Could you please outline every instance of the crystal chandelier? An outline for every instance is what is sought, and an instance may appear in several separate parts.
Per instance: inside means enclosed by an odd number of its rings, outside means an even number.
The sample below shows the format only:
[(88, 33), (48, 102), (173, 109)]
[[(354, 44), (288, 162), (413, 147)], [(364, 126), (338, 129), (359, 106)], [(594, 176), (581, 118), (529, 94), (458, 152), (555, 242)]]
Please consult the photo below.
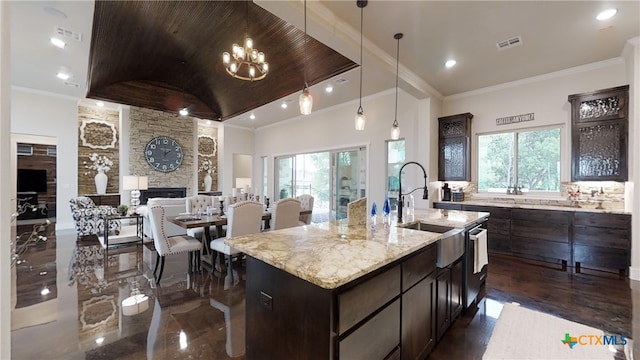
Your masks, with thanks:
[[(235, 44), (232, 45), (232, 53), (226, 52), (223, 53), (223, 63), (227, 71), (232, 77), (243, 80), (251, 81), (264, 79), (268, 72), (269, 66), (265, 59), (265, 54), (257, 49), (253, 47), (253, 40), (247, 35), (242, 46)], [(248, 35), (249, 2), (247, 0), (247, 33)]]

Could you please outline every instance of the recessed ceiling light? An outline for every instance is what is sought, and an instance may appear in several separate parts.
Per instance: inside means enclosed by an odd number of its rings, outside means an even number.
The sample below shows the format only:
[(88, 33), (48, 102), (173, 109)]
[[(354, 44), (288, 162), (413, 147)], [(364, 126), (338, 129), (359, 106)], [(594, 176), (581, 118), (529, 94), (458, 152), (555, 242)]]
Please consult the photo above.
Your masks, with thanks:
[(179, 110), (179, 114), (182, 116), (187, 116), (189, 113), (187, 108), (183, 108)]
[(68, 80), (70, 77), (70, 75), (66, 73), (62, 72), (58, 72), (56, 76), (60, 79), (64, 80)]
[(286, 109), (288, 106), (289, 105), (285, 102), (284, 101), (281, 105), (281, 108)]
[(452, 59), (447, 61), (446, 60), (445, 66), (448, 68), (450, 68), (456, 65), (457, 61)]
[(52, 38), (54, 37), (50, 38), (50, 42), (55, 46), (59, 48), (64, 49), (66, 45), (66, 44), (63, 40), (56, 38)]
[(97, 101), (96, 104), (98, 107), (103, 107), (105, 105), (103, 101)]
[(206, 125), (211, 125), (212, 124), (211, 120), (206, 120)]
[(41, 295), (44, 296), (48, 295), (50, 292), (49, 288), (45, 286), (40, 292)]
[(617, 9), (613, 8), (614, 9), (608, 9), (599, 13), (596, 18), (598, 20), (603, 21), (601, 20), (606, 20), (612, 17), (617, 14)]
[(327, 93), (331, 93), (333, 90), (333, 86), (331, 85), (327, 85), (325, 89), (325, 90)]
[(253, 114), (252, 114), (248, 117), (252, 120), (255, 120), (256, 116)]

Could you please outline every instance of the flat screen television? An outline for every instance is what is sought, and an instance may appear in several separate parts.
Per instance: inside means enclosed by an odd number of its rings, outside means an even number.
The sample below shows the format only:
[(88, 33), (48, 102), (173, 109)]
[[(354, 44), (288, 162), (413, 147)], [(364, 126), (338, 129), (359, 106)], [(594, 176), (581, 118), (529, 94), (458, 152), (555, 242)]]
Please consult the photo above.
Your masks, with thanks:
[(17, 176), (17, 192), (28, 192), (47, 193), (47, 174), (46, 170), (42, 169), (18, 169)]

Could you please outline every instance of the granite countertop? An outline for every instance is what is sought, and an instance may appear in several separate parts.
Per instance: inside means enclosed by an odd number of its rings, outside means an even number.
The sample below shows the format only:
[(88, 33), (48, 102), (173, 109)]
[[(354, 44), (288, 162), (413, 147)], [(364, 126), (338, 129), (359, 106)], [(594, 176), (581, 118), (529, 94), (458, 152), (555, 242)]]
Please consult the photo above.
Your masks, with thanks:
[[(611, 209), (601, 209), (582, 207), (575, 207), (555, 205), (550, 205), (531, 203), (516, 203), (515, 200), (507, 201), (486, 201), (477, 199), (475, 200), (466, 200), (462, 202), (439, 202), (437, 203), (455, 204), (468, 205), (487, 206), (502, 207), (515, 208), (562, 211), (577, 212), (588, 212), (610, 214), (631, 214), (631, 212), (627, 212), (623, 210)], [(533, 199), (529, 201), (535, 202), (540, 200)], [(524, 201), (528, 201), (525, 198)]]
[[(250, 256), (323, 288), (334, 289), (436, 242), (441, 238), (441, 234), (410, 229), (397, 226), (394, 218), (391, 225), (382, 225), (379, 217), (377, 226), (372, 226), (369, 220), (366, 225), (348, 225), (347, 220), (308, 225), (233, 238), (226, 240), (228, 244)], [(459, 227), (464, 227), (487, 217), (489, 213), (482, 213), (433, 209), (416, 210), (415, 219), (403, 223), (406, 225), (420, 221), (430, 224)]]

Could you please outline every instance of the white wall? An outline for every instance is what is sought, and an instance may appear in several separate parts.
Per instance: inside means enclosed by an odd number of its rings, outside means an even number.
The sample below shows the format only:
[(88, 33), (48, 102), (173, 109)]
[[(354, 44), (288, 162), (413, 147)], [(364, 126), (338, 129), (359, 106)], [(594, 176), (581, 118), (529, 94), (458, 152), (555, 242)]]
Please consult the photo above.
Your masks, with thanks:
[[(390, 139), (390, 130), (394, 119), (395, 101), (395, 88), (363, 98), (363, 107), (367, 120), (365, 131), (356, 131), (354, 127), (354, 119), (359, 103), (355, 101), (318, 111), (306, 116), (301, 115), (283, 122), (257, 129), (255, 135), (255, 159), (266, 156), (268, 163), (268, 179), (273, 182), (274, 170), (274, 157), (278, 156), (363, 146), (368, 146), (368, 157), (367, 172), (368, 180), (367, 197), (369, 201), (384, 202), (386, 179), (385, 173), (386, 165), (386, 140)], [(429, 100), (419, 100), (400, 90), (397, 117), (401, 131), (401, 138), (406, 139), (407, 153), (407, 161), (417, 161), (429, 169), (429, 136), (427, 132), (433, 120), (429, 118), (431, 113)], [(422, 173), (417, 167), (413, 168), (407, 167), (407, 188), (421, 185), (423, 181)], [(258, 184), (261, 174), (261, 164), (257, 159), (253, 164), (259, 163), (254, 168), (254, 182)], [(273, 183), (270, 183), (268, 197), (273, 198)], [(426, 205), (416, 202), (416, 206), (426, 207)]]
[[(588, 65), (521, 81), (452, 96), (445, 98), (443, 105), (443, 116), (469, 112), (473, 114), (472, 125), (472, 159), (477, 158), (477, 134), (490, 132), (562, 124), (561, 165), (561, 181), (570, 181), (571, 176), (570, 172), (571, 108), (568, 99), (569, 95), (629, 84), (625, 71), (625, 65), (621, 58), (607, 61)], [(497, 118), (534, 112), (535, 120), (526, 122), (497, 126), (495, 121)], [(472, 162), (472, 181), (477, 183), (477, 163)]]
[(10, 332), (11, 316), (11, 286), (10, 255), (11, 251), (9, 239), (13, 236), (10, 229), (13, 221), (10, 221), (11, 209), (15, 209), (15, 172), (5, 164), (10, 164), (10, 114), (11, 102), (10, 79), (10, 64), (9, 3), (3, 0), (0, 4), (0, 165), (0, 211), (0, 239), (4, 239), (0, 243), (0, 359), (9, 359), (11, 355), (11, 336)]
[[(237, 126), (225, 125), (223, 122), (223, 126), (219, 127), (219, 144), (218, 148), (219, 152), (218, 159), (218, 178), (219, 190), (226, 194), (231, 194), (231, 190), (235, 185), (234, 172), (233, 168), (234, 164), (233, 160), (234, 154), (254, 154), (254, 134), (253, 129), (242, 128)], [(254, 156), (253, 164), (259, 163), (259, 158)], [(253, 189), (258, 183), (254, 181)]]
[(47, 136), (57, 138), (57, 184), (56, 229), (73, 228), (74, 226), (68, 203), (70, 198), (77, 196), (77, 160), (78, 148), (77, 144), (78, 130), (77, 99), (50, 94), (34, 92), (22, 89), (13, 89), (11, 107), (11, 133), (16, 134), (25, 134)]
[(627, 74), (630, 86), (629, 96), (630, 100), (629, 109), (629, 128), (630, 150), (629, 159), (630, 163), (629, 170), (632, 193), (627, 200), (632, 202), (632, 206), (626, 206), (632, 210), (632, 242), (631, 265), (629, 273), (631, 279), (640, 281), (640, 230), (640, 197), (640, 102), (639, 98), (640, 94), (640, 36), (628, 41), (624, 53)]

